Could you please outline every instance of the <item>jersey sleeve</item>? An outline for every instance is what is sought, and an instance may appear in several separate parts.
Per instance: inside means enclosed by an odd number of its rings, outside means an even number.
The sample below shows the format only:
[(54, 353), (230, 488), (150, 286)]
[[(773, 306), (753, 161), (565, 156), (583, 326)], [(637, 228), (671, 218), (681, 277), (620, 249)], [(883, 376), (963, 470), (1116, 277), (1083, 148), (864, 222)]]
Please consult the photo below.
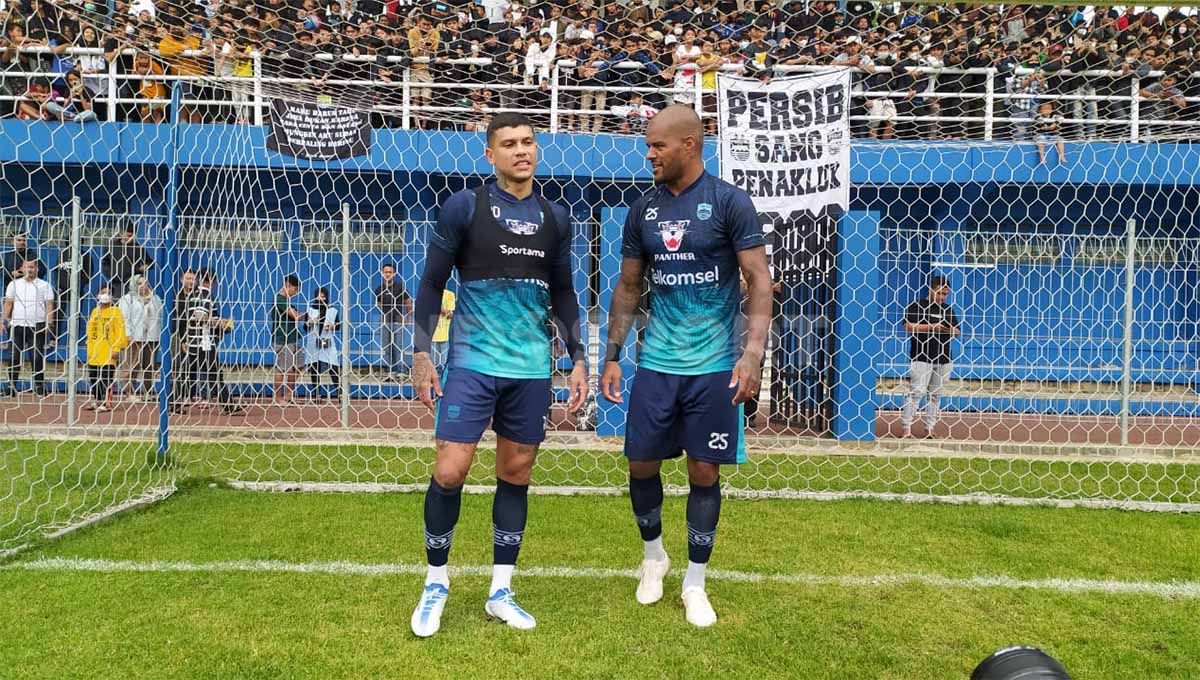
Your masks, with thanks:
[(557, 203), (551, 203), (551, 208), (556, 223), (559, 229), (559, 250), (555, 258), (555, 266), (566, 266), (568, 271), (571, 271), (571, 259), (574, 231), (570, 213), (567, 208)]
[(645, 253), (641, 236), (641, 225), (643, 213), (643, 202), (639, 200), (632, 205), (627, 214), (623, 230), (621, 252), (624, 257), (633, 258), (645, 258)]
[(434, 246), (452, 255), (456, 254), (465, 234), (474, 218), (475, 196), (474, 191), (461, 191), (451, 196), (442, 206), (436, 223), (430, 236), (429, 243)]
[(726, 222), (729, 238), (735, 250), (740, 251), (765, 245), (765, 236), (755, 207), (749, 195), (743, 191), (735, 190), (731, 194), (726, 203)]

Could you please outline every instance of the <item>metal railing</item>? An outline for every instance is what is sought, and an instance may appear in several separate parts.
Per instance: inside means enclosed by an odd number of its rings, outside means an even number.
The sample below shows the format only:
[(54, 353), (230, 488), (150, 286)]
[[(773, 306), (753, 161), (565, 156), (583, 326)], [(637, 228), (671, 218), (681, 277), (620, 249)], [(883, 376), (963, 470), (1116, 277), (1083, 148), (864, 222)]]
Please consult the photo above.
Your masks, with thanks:
[[(542, 117), (549, 132), (560, 132), (570, 122), (602, 120), (606, 131), (618, 131), (626, 113), (617, 107), (580, 109), (578, 100), (583, 93), (604, 93), (609, 100), (633, 93), (656, 94), (690, 103), (703, 118), (717, 115), (705, 109), (702, 79), (693, 76), (688, 87), (650, 87), (625, 84), (579, 85), (572, 74), (578, 63), (561, 59), (552, 66), (548, 90), (529, 82), (422, 82), (413, 79), (411, 64), (427, 64), (436, 67), (478, 67), (497, 66), (491, 59), (475, 58), (433, 61), (317, 53), (311, 57), (316, 61), (340, 61), (378, 64), (404, 63), (402, 77), (389, 80), (276, 77), (264, 75), (263, 53), (252, 52), (253, 74), (245, 77), (119, 73), (116, 60), (110, 61), (107, 72), (84, 74), (90, 80), (102, 79), (104, 88), (92, 101), (106, 105), (106, 120), (116, 122), (121, 106), (170, 105), (170, 97), (154, 98), (131, 96), (129, 84), (139, 81), (168, 84), (175, 81), (213, 86), (231, 93), (231, 99), (201, 98), (185, 95), (181, 105), (195, 109), (233, 108), (241, 120), (262, 126), (270, 97), (279, 96), (316, 99), (396, 116), (402, 129), (421, 127), (426, 120), (450, 118), (456, 122), (481, 122), (485, 115), (513, 111)], [(997, 140), (997, 126), (1007, 124), (1023, 134), (1034, 124), (1035, 110), (1018, 116), (1008, 109), (1017, 100), (1105, 105), (1113, 115), (1068, 117), (1059, 113), (1054, 117), (1060, 124), (1078, 127), (1086, 137), (1145, 141), (1154, 138), (1191, 136), (1200, 125), (1200, 117), (1151, 117), (1144, 113), (1143, 85), (1164, 74), (1111, 71), (1060, 72), (1064, 78), (1089, 78), (1088, 87), (1105, 85), (1105, 79), (1129, 79), (1128, 94), (1117, 95), (1064, 93), (1015, 93), (1004, 90), (1003, 81), (1010, 74), (994, 68), (961, 69), (920, 67), (908, 71), (927, 76), (982, 76), (982, 81), (972, 90), (880, 91), (854, 91), (850, 120), (858, 136), (862, 136), (864, 124), (899, 123), (933, 126), (943, 138)], [(469, 92), (482, 89), (500, 93), (500, 103), (479, 108), (438, 102), (414, 96), (414, 90)], [(865, 104), (872, 100), (906, 101), (920, 99), (906, 114), (871, 115)], [(60, 72), (6, 72), (2, 77), (9, 81), (64, 77)], [(604, 63), (604, 67), (623, 74), (645, 68), (640, 62)], [(943, 115), (937, 104), (969, 105), (971, 115)], [(777, 66), (780, 73), (816, 72), (833, 66)], [(342, 101), (325, 93), (338, 88), (367, 88), (354, 91), (353, 101)], [(540, 92), (543, 106), (521, 106), (523, 95)], [(97, 48), (69, 48), (68, 55), (101, 55), (104, 51)], [(20, 94), (0, 95), (0, 102), (16, 103), (28, 99)], [(49, 47), (23, 49), (28, 53), (49, 53)], [(722, 72), (741, 72), (741, 65), (727, 65)], [(1200, 97), (1181, 97), (1189, 105), (1200, 104)], [(204, 57), (210, 53), (188, 51), (181, 56)], [(891, 67), (876, 67), (873, 73), (892, 73)], [(1022, 68), (1012, 74), (1026, 76), (1036, 71)], [(1170, 101), (1160, 106), (1176, 107)]]

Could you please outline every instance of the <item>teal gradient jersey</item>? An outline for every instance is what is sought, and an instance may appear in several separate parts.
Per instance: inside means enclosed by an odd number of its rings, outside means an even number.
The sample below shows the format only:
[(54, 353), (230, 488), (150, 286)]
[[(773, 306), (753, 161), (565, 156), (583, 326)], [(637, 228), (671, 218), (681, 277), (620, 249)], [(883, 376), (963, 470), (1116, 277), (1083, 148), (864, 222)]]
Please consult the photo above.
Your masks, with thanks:
[(764, 246), (766, 240), (750, 197), (744, 191), (706, 172), (677, 197), (661, 184), (632, 204), (624, 226), (622, 256), (643, 259), (649, 284), (649, 318), (638, 365), (659, 372), (678, 375), (699, 375), (732, 369), (738, 356), (740, 303), (738, 251)]
[[(458, 298), (451, 325), (448, 367), (467, 369), (500, 378), (548, 378), (551, 374), (551, 294), (549, 273), (554, 270), (570, 272), (571, 263), (569, 214), (564, 207), (540, 200), (536, 194), (519, 200), (490, 183), (487, 188), (491, 215), (476, 215), (477, 196), (474, 191), (460, 191), (443, 203), (430, 243), (455, 258), (459, 272)], [(529, 269), (537, 270), (544, 260), (546, 276), (528, 276)], [(484, 273), (466, 277), (465, 266)], [(550, 206), (554, 217), (543, 215), (543, 206)], [(524, 268), (525, 274), (509, 274)], [(546, 233), (557, 228), (558, 234)]]

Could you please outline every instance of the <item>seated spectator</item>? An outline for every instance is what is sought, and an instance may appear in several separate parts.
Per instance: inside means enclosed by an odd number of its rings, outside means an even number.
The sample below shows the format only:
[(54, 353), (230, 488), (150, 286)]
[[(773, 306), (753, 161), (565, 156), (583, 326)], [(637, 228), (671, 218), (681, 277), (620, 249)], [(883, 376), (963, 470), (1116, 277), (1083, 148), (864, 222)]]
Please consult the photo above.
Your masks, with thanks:
[[(208, 75), (206, 65), (199, 57), (183, 55), (188, 51), (200, 51), (203, 46), (201, 36), (194, 30), (190, 31), (185, 28), (183, 20), (173, 20), (168, 25), (168, 34), (158, 42), (159, 55), (169, 64), (172, 75), (194, 78)], [(212, 99), (211, 92), (198, 81), (184, 81), (183, 92), (186, 99)], [(180, 118), (183, 122), (197, 123), (204, 122), (199, 109), (189, 104), (181, 107)]]
[(75, 71), (67, 73), (65, 87), (60, 91), (54, 91), (45, 105), (45, 109), (53, 118), (64, 122), (69, 121), (81, 123), (97, 121), (97, 116), (93, 108), (93, 99), (94, 95), (84, 83), (80, 74)]
[(1025, 76), (1013, 74), (1006, 79), (1006, 90), (1009, 94), (1008, 103), (1009, 116), (1012, 120), (1012, 138), (1016, 141), (1027, 141), (1029, 137), (1029, 130), (1039, 103), (1038, 96), (1042, 91), (1043, 76), (1039, 71)]
[(471, 108), (471, 112), (468, 116), (468, 120), (464, 125), (464, 130), (470, 132), (485, 132), (492, 118), (490, 111), (492, 106), (493, 92), (488, 89), (472, 89), (462, 104)]
[(658, 110), (644, 103), (643, 95), (639, 92), (630, 93), (629, 104), (625, 106), (614, 106), (611, 110), (614, 116), (619, 116), (622, 120), (620, 130), (622, 134), (628, 134), (641, 135), (645, 133), (649, 120), (657, 114)]
[(132, 74), (141, 78), (139, 87), (135, 94), (135, 99), (139, 100), (137, 106), (141, 121), (145, 123), (162, 123), (166, 120), (168, 90), (164, 81), (159, 78), (165, 74), (163, 67), (156, 62), (148, 52), (139, 51), (134, 58)]
[(1039, 164), (1046, 164), (1046, 146), (1051, 145), (1057, 149), (1059, 163), (1065, 163), (1065, 144), (1061, 132), (1061, 125), (1062, 117), (1055, 112), (1055, 106), (1053, 102), (1044, 102), (1039, 105), (1036, 121), (1037, 133), (1035, 140), (1039, 158)]
[(1187, 105), (1182, 92), (1177, 86), (1177, 77), (1172, 74), (1165, 74), (1160, 80), (1141, 89), (1140, 96), (1147, 101), (1140, 112), (1143, 122), (1140, 126), (1139, 137), (1145, 141), (1172, 135), (1172, 126), (1161, 124), (1166, 121), (1174, 120), (1176, 112), (1184, 109)]
[(22, 120), (31, 121), (39, 120), (44, 121), (52, 119), (52, 115), (46, 106), (51, 97), (51, 91), (49, 85), (44, 79), (38, 78), (30, 82), (23, 99), (18, 102), (17, 117)]

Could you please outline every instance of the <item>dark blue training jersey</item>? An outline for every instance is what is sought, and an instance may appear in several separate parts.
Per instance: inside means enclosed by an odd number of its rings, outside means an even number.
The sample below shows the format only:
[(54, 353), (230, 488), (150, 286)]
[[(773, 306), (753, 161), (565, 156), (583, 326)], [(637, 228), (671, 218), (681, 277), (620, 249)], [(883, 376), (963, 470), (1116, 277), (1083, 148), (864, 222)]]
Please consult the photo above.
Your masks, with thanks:
[[(490, 278), (468, 280), (461, 269), (457, 304), (451, 326), (448, 365), (503, 378), (545, 378), (551, 376), (550, 331), (550, 281), (534, 278), (510, 278), (500, 275)], [(541, 253), (538, 249), (521, 246), (524, 239), (540, 242), (538, 231), (552, 222), (543, 213), (537, 193), (523, 199), (515, 198), (492, 183), (487, 186), (492, 215), (498, 225), (514, 236), (513, 245), (498, 245), (492, 261), (497, 271), (503, 270), (506, 259), (528, 258), (531, 254), (549, 259), (554, 267), (570, 267), (571, 230), (569, 213), (563, 206), (552, 204), (553, 222), (559, 230), (556, 252)], [(466, 247), (475, 218), (477, 195), (473, 189), (454, 193), (443, 205), (431, 238), (432, 245), (457, 258)]]
[(659, 372), (682, 375), (698, 375), (731, 369), (736, 362), (738, 345), (737, 323), (740, 301), (738, 251), (765, 245), (764, 237), (755, 208), (746, 192), (706, 172), (677, 197), (661, 184), (634, 203), (627, 216), (622, 243), (622, 256), (642, 259), (646, 263), (650, 293), (649, 321), (639, 359), (639, 365)]

